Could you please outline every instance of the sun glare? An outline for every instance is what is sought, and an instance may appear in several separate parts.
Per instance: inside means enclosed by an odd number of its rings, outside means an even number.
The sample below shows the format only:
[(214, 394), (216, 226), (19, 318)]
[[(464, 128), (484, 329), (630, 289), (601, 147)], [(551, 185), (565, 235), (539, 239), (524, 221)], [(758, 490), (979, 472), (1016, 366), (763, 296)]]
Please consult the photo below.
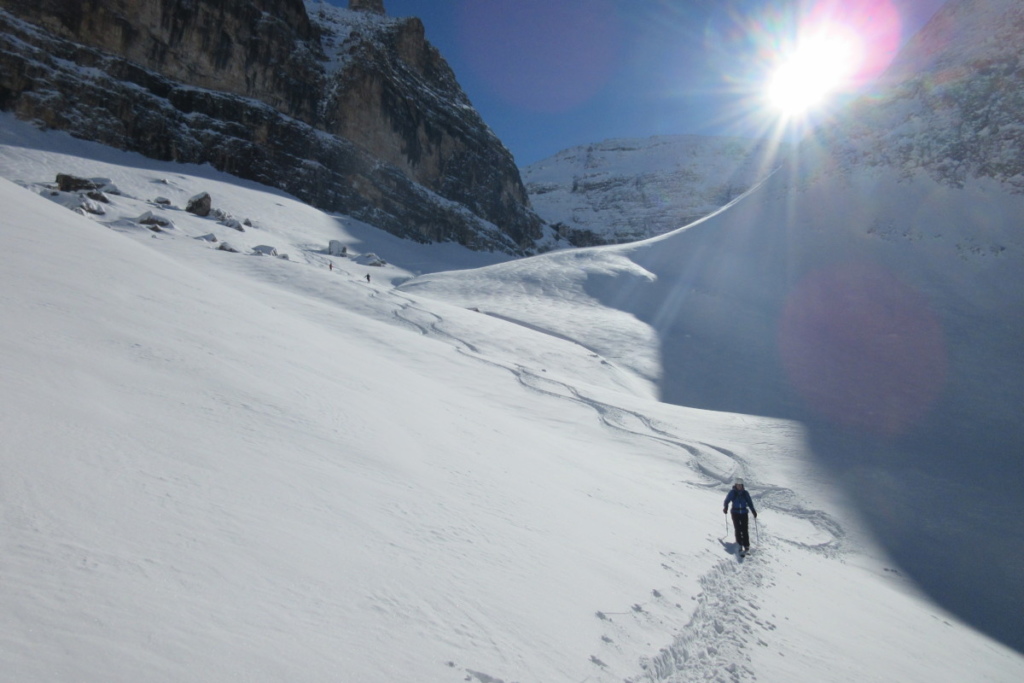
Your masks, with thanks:
[(704, 28), (704, 44), (715, 68), (720, 71), (721, 82), (736, 94), (733, 107), (721, 114), (721, 120), (743, 131), (754, 130), (781, 150), (783, 141), (801, 139), (826, 128), (841, 115), (850, 99), (863, 95), (870, 96), (879, 76), (889, 67), (900, 45), (903, 23), (894, 3), (900, 0), (798, 0), (766, 3), (759, 9), (741, 13), (733, 0), (725, 0)]
[(795, 47), (778, 65), (768, 81), (766, 89), (766, 97), (769, 104), (787, 118), (803, 115), (822, 105), (829, 96), (849, 85), (851, 79), (860, 67), (860, 48), (855, 37), (834, 30), (802, 38)]

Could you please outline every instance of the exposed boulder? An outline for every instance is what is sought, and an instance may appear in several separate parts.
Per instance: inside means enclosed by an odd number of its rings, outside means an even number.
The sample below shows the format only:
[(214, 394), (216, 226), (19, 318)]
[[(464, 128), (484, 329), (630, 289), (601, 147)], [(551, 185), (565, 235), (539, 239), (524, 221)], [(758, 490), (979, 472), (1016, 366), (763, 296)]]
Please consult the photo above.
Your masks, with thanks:
[(337, 240), (330, 240), (328, 247), (328, 254), (332, 256), (339, 257), (347, 256), (347, 247), (341, 242)]
[(208, 193), (204, 192), (190, 198), (186, 206), (186, 211), (195, 215), (202, 217), (207, 217), (210, 215), (212, 206), (212, 198)]
[(170, 227), (174, 227), (172, 221), (157, 215), (152, 212), (148, 211), (135, 220), (141, 225), (144, 225), (148, 227), (152, 230), (158, 230)]
[(88, 179), (62, 173), (56, 174), (56, 182), (59, 190), (63, 192), (96, 191), (106, 186), (111, 182), (107, 179)]
[(59, 189), (54, 190), (49, 186), (41, 192), (43, 196), (71, 210), (83, 215), (90, 214), (103, 216), (107, 213), (103, 205), (111, 203), (109, 198), (94, 187), (109, 187), (109, 180), (100, 178), (92, 179), (81, 178), (65, 174), (57, 174), (57, 184)]

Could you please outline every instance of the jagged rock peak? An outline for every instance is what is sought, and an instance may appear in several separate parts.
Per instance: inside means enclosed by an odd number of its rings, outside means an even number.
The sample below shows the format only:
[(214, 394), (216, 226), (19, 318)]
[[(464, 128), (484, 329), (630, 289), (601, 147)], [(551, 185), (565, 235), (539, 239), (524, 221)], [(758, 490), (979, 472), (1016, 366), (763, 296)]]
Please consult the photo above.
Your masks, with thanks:
[(386, 13), (383, 0), (349, 0), (349, 8), (350, 10), (370, 12), (383, 15)]

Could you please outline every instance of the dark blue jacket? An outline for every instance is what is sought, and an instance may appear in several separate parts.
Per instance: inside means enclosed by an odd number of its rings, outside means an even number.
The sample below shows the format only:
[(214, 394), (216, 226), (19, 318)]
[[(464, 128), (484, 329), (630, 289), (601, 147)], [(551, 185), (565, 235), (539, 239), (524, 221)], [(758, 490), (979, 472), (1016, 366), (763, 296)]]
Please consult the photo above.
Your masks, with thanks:
[(746, 489), (739, 490), (734, 486), (726, 496), (724, 506), (727, 510), (731, 502), (733, 514), (747, 514), (748, 510), (757, 513), (749, 493)]

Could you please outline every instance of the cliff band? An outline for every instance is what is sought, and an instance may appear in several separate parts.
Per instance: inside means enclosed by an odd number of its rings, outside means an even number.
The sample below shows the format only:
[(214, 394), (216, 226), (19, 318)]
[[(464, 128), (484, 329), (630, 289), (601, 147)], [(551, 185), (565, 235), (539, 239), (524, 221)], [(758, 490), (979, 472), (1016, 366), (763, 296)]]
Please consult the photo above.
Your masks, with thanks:
[(158, 159), (203, 164), (286, 191), (319, 208), (345, 213), (401, 236), (421, 241), (456, 241), (472, 248), (527, 253), (541, 234), (541, 221), (532, 211), (514, 159), (473, 108), (441, 54), (426, 41), (421, 21), (386, 17), (382, 2), (354, 2), (350, 10), (302, 0), (30, 0), (0, 0), (0, 108), (43, 126)]

